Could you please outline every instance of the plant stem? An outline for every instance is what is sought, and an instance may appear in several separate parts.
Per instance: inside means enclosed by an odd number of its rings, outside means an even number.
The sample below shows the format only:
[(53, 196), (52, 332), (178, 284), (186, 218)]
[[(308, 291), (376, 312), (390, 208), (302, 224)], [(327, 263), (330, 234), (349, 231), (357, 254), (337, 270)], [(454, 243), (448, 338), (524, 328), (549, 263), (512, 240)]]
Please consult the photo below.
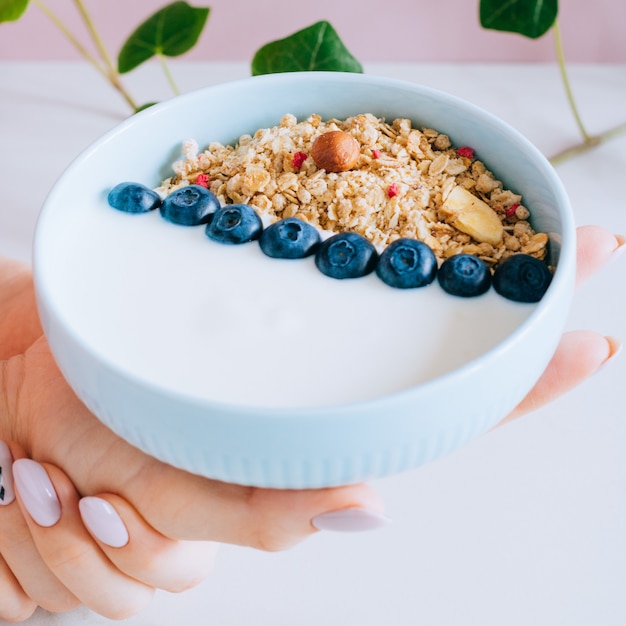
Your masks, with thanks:
[(626, 122), (598, 135), (592, 136), (584, 142), (564, 150), (553, 156), (549, 159), (552, 165), (557, 165), (565, 161), (570, 158), (580, 155), (603, 143), (620, 135), (626, 134)]
[(163, 54), (158, 54), (159, 61), (168, 83), (170, 87), (175, 95), (180, 95), (180, 92), (167, 63)]
[(54, 24), (78, 51), (84, 59), (88, 61), (99, 73), (108, 78), (107, 73), (97, 60), (93, 57), (75, 37), (59, 17), (46, 5), (40, 0), (33, 0), (33, 2)]
[(554, 24), (553, 29), (555, 45), (559, 68), (566, 93), (568, 101), (577, 124), (585, 142), (589, 141), (591, 138), (587, 132), (577, 108), (569, 80), (566, 67), (566, 63), (561, 39), (559, 23), (557, 18)]
[(97, 30), (82, 0), (74, 0), (76, 6), (87, 28), (104, 64), (107, 68), (110, 74), (116, 73), (116, 70)]
[(626, 123), (620, 125), (602, 133), (597, 135), (590, 135), (587, 131), (583, 123), (576, 104), (574, 98), (567, 72), (560, 31), (558, 20), (555, 20), (553, 28), (554, 38), (559, 68), (569, 104), (580, 132), (583, 138), (583, 142), (579, 144), (561, 151), (549, 159), (553, 165), (559, 164), (568, 159), (586, 152), (599, 145), (619, 135), (626, 133)]
[(86, 26), (106, 68), (106, 75), (109, 81), (112, 85), (124, 98), (135, 112), (138, 108), (137, 104), (126, 90), (121, 82), (119, 74), (108, 53), (91, 17), (88, 12), (82, 0), (74, 0), (78, 10)]
[[(118, 74), (105, 51), (105, 55), (103, 59), (107, 67), (103, 67), (99, 61), (92, 55), (87, 50), (73, 34), (62, 20), (41, 0), (33, 0), (33, 2), (52, 22), (76, 49), (82, 57), (94, 67), (123, 97), (128, 104), (132, 107), (133, 111), (137, 111), (137, 105), (121, 83)], [(89, 24), (92, 24), (89, 31), (99, 39), (93, 28), (93, 24), (87, 15), (86, 23), (89, 29)], [(81, 0), (76, 0), (80, 10)], [(83, 18), (85, 20), (85, 15), (82, 10)], [(99, 46), (100, 53), (103, 53)]]

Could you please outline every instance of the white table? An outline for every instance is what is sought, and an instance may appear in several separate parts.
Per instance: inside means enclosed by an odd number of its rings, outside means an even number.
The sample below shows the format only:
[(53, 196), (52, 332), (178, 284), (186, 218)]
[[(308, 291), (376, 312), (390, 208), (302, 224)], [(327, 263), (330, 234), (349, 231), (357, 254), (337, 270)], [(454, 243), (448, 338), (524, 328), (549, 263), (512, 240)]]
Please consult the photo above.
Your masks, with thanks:
[[(418, 470), (377, 482), (394, 523), (383, 531), (358, 535), (320, 534), (288, 553), (268, 554), (227, 546), (222, 550), (215, 576), (196, 589), (181, 595), (159, 594), (149, 609), (127, 622), (134, 625), (273, 626), (567, 626), (623, 626), (626, 620), (626, 360), (624, 356), (569, 395), (524, 420), (487, 435), (459, 452)], [(88, 144), (128, 114), (123, 102), (89, 66), (67, 63), (4, 63), (0, 63), (0, 170), (3, 180), (0, 208), (0, 254), (29, 259), (31, 234), (43, 199), (64, 167)], [(368, 65), (365, 71), (421, 82), (468, 99), (510, 122), (548, 155), (578, 139), (555, 66), (499, 65)], [(558, 170), (571, 196), (578, 224), (596, 223), (626, 234), (626, 135), (581, 158), (562, 165)], [(568, 327), (591, 328), (626, 340), (626, 258), (606, 269), (577, 294)], [(591, 132), (626, 121), (626, 65), (572, 67), (570, 76)], [(172, 67), (183, 91), (248, 75), (245, 64), (179, 64)], [(169, 96), (156, 66), (141, 68), (126, 81), (141, 102)], [(28, 624), (104, 624), (108, 621), (81, 610), (60, 617), (38, 612)]]

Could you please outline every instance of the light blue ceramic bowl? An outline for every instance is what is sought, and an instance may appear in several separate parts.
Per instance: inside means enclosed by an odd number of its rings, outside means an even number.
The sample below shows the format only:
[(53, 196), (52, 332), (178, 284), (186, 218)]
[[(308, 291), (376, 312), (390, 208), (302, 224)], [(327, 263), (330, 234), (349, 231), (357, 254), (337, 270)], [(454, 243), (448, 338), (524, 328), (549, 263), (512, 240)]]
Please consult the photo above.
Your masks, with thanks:
[[(58, 365), (77, 394), (105, 424), (136, 446), (172, 465), (222, 481), (276, 488), (316, 488), (366, 480), (414, 468), (466, 444), (501, 420), (531, 389), (552, 356), (566, 320), (573, 291), (575, 268), (575, 231), (567, 196), (551, 165), (523, 136), (494, 116), (462, 100), (416, 84), (366, 75), (335, 73), (294, 73), (252, 78), (199, 90), (153, 107), (127, 120), (89, 147), (64, 173), (45, 203), (36, 232), (34, 262), (37, 296), (45, 332)], [(156, 185), (179, 152), (181, 140), (194, 136), (201, 145), (215, 140), (227, 143), (257, 129), (274, 125), (287, 111), (301, 118), (313, 113), (339, 118), (366, 111), (388, 118), (409, 117), (417, 127), (428, 126), (447, 133), (455, 145), (471, 145), (508, 188), (522, 192), (527, 206), (532, 207), (535, 229), (550, 233), (552, 262), (557, 268), (551, 287), (527, 321), (505, 340), (479, 358), (450, 373), (413, 388), (365, 402), (320, 408), (273, 410), (212, 403), (159, 387), (126, 372), (121, 365), (102, 359), (86, 337), (76, 334), (71, 319), (89, 293), (67, 294), (67, 267), (55, 262), (61, 248), (71, 256), (75, 240), (67, 227), (79, 210), (83, 219), (89, 219), (90, 204), (102, 201), (102, 191), (123, 180), (152, 181)], [(82, 252), (77, 250), (75, 262), (80, 265)]]

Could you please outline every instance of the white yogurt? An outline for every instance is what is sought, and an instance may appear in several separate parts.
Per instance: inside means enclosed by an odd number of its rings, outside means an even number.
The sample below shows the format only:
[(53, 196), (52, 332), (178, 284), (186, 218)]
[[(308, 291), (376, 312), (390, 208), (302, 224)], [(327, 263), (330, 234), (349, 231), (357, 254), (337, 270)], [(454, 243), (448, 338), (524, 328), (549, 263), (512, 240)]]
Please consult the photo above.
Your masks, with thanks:
[(510, 302), (492, 291), (482, 297), (465, 299), (447, 295), (436, 282), (422, 289), (401, 290), (388, 287), (374, 274), (359, 279), (337, 280), (324, 276), (315, 267), (313, 258), (281, 261), (264, 256), (257, 241), (232, 247), (208, 240), (202, 227), (184, 227), (167, 223), (156, 210), (148, 215), (129, 215), (110, 208), (103, 199), (100, 206), (78, 215), (66, 237), (70, 245), (60, 247), (56, 261), (65, 278), (55, 295), (71, 328), (100, 356), (131, 375), (162, 387), (204, 399), (252, 406), (275, 407), (321, 406), (362, 401), (405, 389), (434, 378), (470, 362), (503, 340), (529, 316), (535, 306)]

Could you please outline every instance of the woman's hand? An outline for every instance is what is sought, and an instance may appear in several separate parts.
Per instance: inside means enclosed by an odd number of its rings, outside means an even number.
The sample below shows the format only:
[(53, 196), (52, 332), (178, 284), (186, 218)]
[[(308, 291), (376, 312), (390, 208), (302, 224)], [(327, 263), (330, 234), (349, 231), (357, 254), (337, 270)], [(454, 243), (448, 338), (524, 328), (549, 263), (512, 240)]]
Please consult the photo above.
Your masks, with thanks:
[[(0, 272), (0, 350), (2, 379), (0, 413), (7, 421), (0, 425), (0, 434), (12, 442), (11, 453), (38, 461), (53, 488), (61, 514), (57, 522), (46, 529), (33, 518), (27, 495), (18, 497), (10, 522), (19, 530), (17, 540), (31, 556), (33, 568), (36, 554), (52, 575), (43, 578), (41, 562), (22, 596), (59, 611), (79, 601), (99, 611), (106, 610), (89, 593), (89, 579), (97, 571), (100, 597), (108, 590), (122, 600), (115, 614), (134, 613), (155, 586), (190, 586), (197, 578), (185, 579), (186, 568), (164, 581), (162, 573), (180, 558), (187, 562), (186, 541), (227, 542), (268, 550), (285, 549), (320, 529), (355, 530), (378, 527), (386, 522), (378, 496), (364, 484), (328, 489), (295, 491), (248, 488), (205, 479), (161, 463), (118, 438), (83, 406), (63, 379), (52, 358), (36, 318), (30, 273), (24, 268), (8, 262)], [(618, 343), (590, 331), (566, 333), (542, 379), (504, 423), (550, 401), (591, 375), (618, 350)], [(624, 241), (597, 227), (584, 227), (578, 230), (579, 283), (598, 270), (611, 256), (624, 248)], [(94, 527), (120, 531), (120, 519), (130, 538), (126, 546), (113, 548), (94, 536)], [(15, 572), (15, 556), (0, 563), (0, 591), (4, 574), (8, 592), (28, 574)], [(40, 477), (40, 489), (46, 478), (27, 459), (16, 466), (18, 495), (29, 472)], [(72, 578), (68, 578), (58, 554), (77, 554), (73, 545), (86, 560), (73, 556)], [(50, 589), (65, 589), (62, 606), (50, 606)], [(165, 548), (172, 558), (151, 560), (155, 545)], [(96, 500), (83, 500), (87, 518), (80, 518), (80, 496), (97, 496)], [(202, 558), (197, 570), (198, 578), (206, 573), (202, 568), (209, 558)], [(115, 593), (120, 584), (129, 590), (127, 595)], [(41, 578), (43, 592), (37, 595), (37, 581)], [(0, 509), (0, 527), (5, 512)], [(7, 549), (0, 544), (0, 555)]]
[(17, 459), (13, 465), (13, 476), (4, 482), (8, 488), (0, 512), (0, 619), (19, 621), (27, 618), (38, 605), (55, 612), (66, 611), (82, 604), (109, 618), (120, 619), (135, 614), (149, 602), (156, 588), (178, 592), (193, 586), (206, 577), (212, 568), (215, 544), (208, 542), (180, 542), (165, 537), (151, 528), (125, 500), (113, 494), (81, 498), (69, 478), (57, 467), (27, 459), (18, 445), (0, 442), (0, 462), (11, 471), (6, 457)]

